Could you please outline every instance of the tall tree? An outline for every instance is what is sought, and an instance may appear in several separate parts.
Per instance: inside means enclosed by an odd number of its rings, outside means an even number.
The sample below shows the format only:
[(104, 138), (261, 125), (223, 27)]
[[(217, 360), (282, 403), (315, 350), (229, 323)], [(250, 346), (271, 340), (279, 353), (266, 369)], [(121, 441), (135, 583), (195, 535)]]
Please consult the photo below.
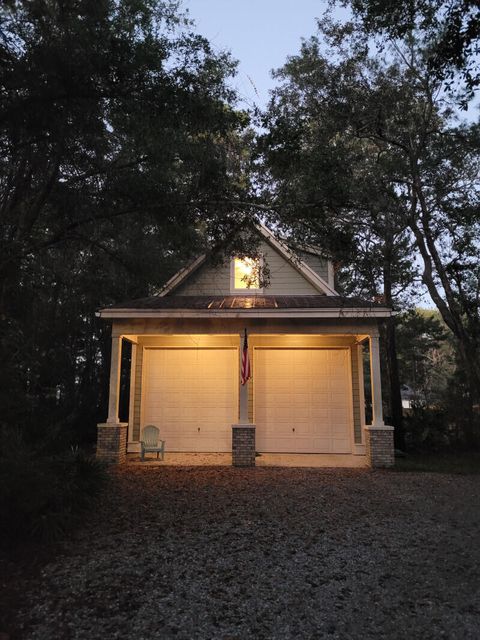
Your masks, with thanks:
[(353, 264), (362, 228), (375, 229), (375, 220), (386, 220), (377, 247), (384, 257), (383, 287), (387, 295), (391, 282), (400, 287), (402, 280), (393, 279), (395, 261), (390, 249), (400, 252), (403, 246), (397, 239), (403, 236), (407, 251), (397, 256), (397, 265), (408, 260), (408, 243), (414, 246), (423, 264), (422, 279), (445, 322), (454, 335), (470, 384), (470, 407), (480, 398), (479, 247), (477, 243), (479, 218), (479, 125), (457, 123), (441, 82), (431, 69), (424, 49), (412, 35), (397, 43), (384, 55), (373, 49), (367, 35), (352, 24), (335, 25), (326, 20), (319, 24), (320, 35), (304, 42), (300, 55), (291, 58), (276, 75), (282, 84), (275, 90), (263, 123), (267, 130), (261, 142), (262, 153), (274, 185), (271, 206), (281, 221), (298, 229), (316, 227), (338, 254), (346, 250)]
[(236, 108), (236, 98), (226, 79), (235, 72), (235, 64), (226, 53), (214, 53), (207, 40), (196, 34), (179, 12), (176, 2), (156, 0), (22, 0), (3, 4), (0, 13), (0, 337), (2, 421), (12, 423), (76, 420), (84, 407), (92, 424), (101, 396), (103, 362), (108, 358), (108, 341), (94, 317), (95, 308), (123, 298), (147, 295), (185, 258), (217, 237), (228, 237), (240, 218), (233, 202), (248, 188), (244, 138), (248, 118)]
[(450, 335), (441, 321), (438, 311), (434, 310), (413, 309), (401, 314), (397, 335), (398, 341), (399, 364), (402, 381), (412, 389), (414, 403), (427, 408), (445, 405), (445, 395), (454, 373), (451, 350), (448, 342)]
[(183, 28), (174, 3), (153, 0), (35, 0), (8, 4), (0, 13), (2, 25), (0, 90), (2, 97), (0, 112), (0, 203), (2, 213), (0, 243), (0, 279), (12, 280), (23, 260), (70, 238), (78, 231), (87, 234), (103, 221), (128, 216), (133, 219), (147, 216), (166, 229), (172, 225), (191, 224), (212, 214), (208, 198), (224, 196), (234, 187), (228, 175), (229, 149), (233, 141), (231, 134), (245, 125), (245, 116), (233, 110), (234, 95), (224, 81), (235, 69), (227, 55), (214, 55), (207, 41)]
[[(388, 165), (389, 159), (376, 155), (368, 141), (345, 135), (344, 105), (338, 110), (329, 94), (345, 72), (353, 75), (353, 64), (337, 70), (321, 57), (318, 40), (305, 43), (299, 56), (290, 58), (284, 68), (276, 73), (282, 84), (275, 92), (263, 124), (268, 130), (259, 143), (269, 175), (270, 184), (274, 184), (273, 210), (284, 231), (318, 246), (341, 267), (336, 277), (344, 292), (372, 299), (382, 297), (386, 304), (393, 306), (412, 283), (414, 272), (411, 251), (411, 240), (390, 184), (384, 180), (378, 170), (378, 162)], [(395, 321), (393, 317), (385, 326), (386, 361), (388, 385), (386, 389), (390, 407), (390, 417), (395, 427), (396, 446), (403, 447), (402, 410), (395, 343)], [(264, 196), (269, 193), (267, 183)]]
[(403, 2), (392, 0), (344, 0), (341, 4), (350, 6), (356, 18), (360, 20), (364, 29), (369, 33), (379, 35), (389, 40), (401, 38), (415, 31), (422, 38), (425, 47), (427, 64), (438, 79), (444, 79), (446, 89), (457, 92), (462, 106), (466, 107), (480, 84), (480, 5), (477, 0), (410, 0)]

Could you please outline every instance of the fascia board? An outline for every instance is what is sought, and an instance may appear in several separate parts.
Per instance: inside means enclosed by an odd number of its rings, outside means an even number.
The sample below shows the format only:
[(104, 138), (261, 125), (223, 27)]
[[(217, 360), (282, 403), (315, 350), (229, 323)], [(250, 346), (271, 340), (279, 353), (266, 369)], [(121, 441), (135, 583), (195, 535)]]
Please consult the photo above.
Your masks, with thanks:
[(192, 274), (196, 270), (205, 262), (206, 258), (206, 254), (203, 254), (188, 266), (184, 267), (175, 274), (167, 282), (161, 290), (158, 295), (162, 297), (166, 295), (171, 291), (178, 286)]
[(332, 287), (308, 265), (287, 248), (288, 247), (276, 239), (267, 227), (260, 223), (256, 226), (260, 232), (267, 241), (300, 273), (304, 276), (307, 281), (318, 290), (323, 292), (328, 296), (339, 296), (338, 292)]
[(166, 309), (162, 310), (154, 309), (149, 310), (143, 309), (105, 309), (98, 312), (97, 316), (105, 319), (128, 318), (237, 318), (353, 318), (384, 318), (391, 317), (395, 313), (388, 309), (338, 308), (339, 309), (265, 309), (261, 310), (245, 309), (212, 310), (206, 309), (199, 310), (185, 309)]

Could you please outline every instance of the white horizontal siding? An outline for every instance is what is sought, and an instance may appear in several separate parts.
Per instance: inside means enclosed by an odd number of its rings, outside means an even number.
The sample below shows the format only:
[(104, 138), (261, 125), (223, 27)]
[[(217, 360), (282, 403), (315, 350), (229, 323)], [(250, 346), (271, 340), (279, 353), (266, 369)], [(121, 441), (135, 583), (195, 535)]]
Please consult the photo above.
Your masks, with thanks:
[[(325, 259), (317, 255), (308, 253), (303, 253), (303, 251), (300, 255), (301, 259), (316, 272), (316, 274), (328, 282), (328, 261)], [(328, 283), (331, 284), (333, 287), (333, 283)]]
[[(312, 285), (278, 252), (265, 242), (261, 242), (258, 249), (264, 258), (264, 264), (269, 273), (269, 285), (262, 291), (266, 295), (317, 295), (321, 293)], [(228, 259), (225, 264), (215, 267), (204, 265), (191, 275), (186, 282), (175, 290), (171, 295), (230, 295), (230, 263)], [(322, 277), (326, 276), (327, 269), (325, 260), (323, 267), (319, 258), (312, 256), (322, 268)], [(245, 289), (245, 294), (253, 293)]]
[(318, 295), (321, 293), (312, 285), (282, 256), (264, 242), (261, 250), (264, 256), (264, 261), (270, 271), (269, 275), (270, 281), (269, 287), (265, 290), (265, 294), (278, 295)]
[(186, 280), (186, 282), (173, 291), (171, 295), (230, 295), (230, 265), (226, 264), (215, 267), (207, 265), (203, 265)]

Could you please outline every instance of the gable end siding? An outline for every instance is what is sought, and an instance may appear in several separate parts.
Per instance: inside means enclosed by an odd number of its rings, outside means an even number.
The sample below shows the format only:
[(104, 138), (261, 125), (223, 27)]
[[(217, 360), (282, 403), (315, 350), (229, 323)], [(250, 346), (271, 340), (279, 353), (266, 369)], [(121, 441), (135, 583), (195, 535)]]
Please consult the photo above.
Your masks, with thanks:
[(186, 281), (167, 295), (179, 295), (183, 296), (196, 295), (230, 295), (230, 266), (222, 265), (214, 267), (205, 263), (196, 271), (188, 277)]
[(329, 282), (328, 265), (328, 261), (320, 256), (308, 253), (301, 253), (300, 256), (302, 260), (322, 278), (332, 286), (334, 284)]
[[(264, 257), (264, 263), (268, 267), (270, 281), (269, 286), (264, 288), (263, 293), (267, 295), (318, 295), (324, 293), (319, 291), (311, 284), (282, 256), (278, 252), (265, 242), (261, 242), (258, 249)], [(169, 295), (230, 295), (230, 264), (228, 260), (225, 264), (213, 267), (206, 264), (202, 266), (195, 272), (181, 285)], [(318, 267), (322, 269), (322, 273), (316, 272), (327, 280), (327, 263), (316, 256), (312, 256)], [(311, 264), (312, 269), (318, 270)]]

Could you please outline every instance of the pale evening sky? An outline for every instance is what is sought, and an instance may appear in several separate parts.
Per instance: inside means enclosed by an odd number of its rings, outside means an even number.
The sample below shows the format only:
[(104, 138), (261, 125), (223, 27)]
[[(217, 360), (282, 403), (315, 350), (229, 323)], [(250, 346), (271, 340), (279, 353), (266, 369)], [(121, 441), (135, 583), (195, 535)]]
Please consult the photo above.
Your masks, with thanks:
[[(275, 81), (271, 77), (271, 70), (284, 66), (287, 56), (299, 53), (302, 38), (308, 38), (316, 32), (316, 18), (321, 17), (328, 7), (328, 0), (182, 0), (182, 7), (196, 23), (197, 32), (205, 36), (217, 50), (228, 50), (239, 63), (237, 76), (232, 80), (232, 84), (238, 91), (241, 102), (240, 107), (251, 108), (255, 105), (264, 109), (269, 99), (269, 90), (275, 86)], [(478, 96), (470, 106), (467, 112), (461, 111), (457, 114), (461, 120), (474, 121), (479, 117), (479, 101)], [(348, 17), (348, 10), (338, 7), (329, 12), (329, 17), (341, 21)]]
[[(320, 0), (183, 0), (182, 7), (189, 10), (189, 15), (196, 22), (198, 32), (205, 36), (217, 50), (229, 50), (234, 58), (239, 61), (238, 73), (233, 82), (239, 93), (245, 107), (265, 107), (269, 96), (269, 89), (273, 88), (275, 81), (271, 78), (270, 71), (283, 65), (288, 55), (298, 54), (302, 38), (309, 38), (316, 30), (316, 17), (320, 17), (327, 8), (327, 1)], [(337, 10), (333, 14), (338, 17), (346, 15), (345, 11)]]

